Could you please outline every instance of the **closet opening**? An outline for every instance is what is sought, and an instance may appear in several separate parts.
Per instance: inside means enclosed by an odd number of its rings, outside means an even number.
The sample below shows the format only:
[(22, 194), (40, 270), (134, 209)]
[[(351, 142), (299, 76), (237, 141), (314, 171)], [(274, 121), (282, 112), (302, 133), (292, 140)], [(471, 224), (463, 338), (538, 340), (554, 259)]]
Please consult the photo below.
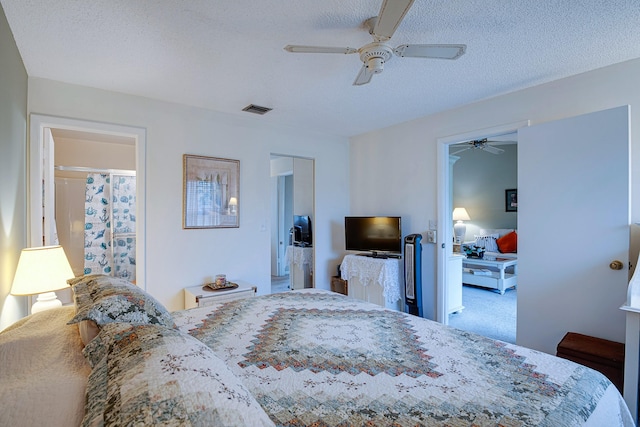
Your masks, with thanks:
[[(313, 276), (314, 264), (313, 227), (315, 223), (314, 216), (314, 160), (300, 157), (271, 153), (270, 168), (272, 186), (271, 197), (271, 216), (272, 220), (271, 251), (271, 271), (272, 293), (295, 289), (311, 288), (315, 286)], [(299, 222), (304, 218), (304, 224)]]

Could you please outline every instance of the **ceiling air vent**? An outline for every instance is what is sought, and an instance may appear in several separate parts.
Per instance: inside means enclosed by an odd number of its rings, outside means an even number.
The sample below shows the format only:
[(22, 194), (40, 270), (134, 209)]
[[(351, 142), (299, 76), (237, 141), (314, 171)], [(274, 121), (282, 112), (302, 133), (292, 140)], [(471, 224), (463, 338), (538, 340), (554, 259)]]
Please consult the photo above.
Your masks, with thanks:
[(252, 104), (249, 105), (242, 109), (242, 111), (248, 112), (256, 114), (263, 115), (268, 112), (272, 110), (272, 108), (269, 108)]

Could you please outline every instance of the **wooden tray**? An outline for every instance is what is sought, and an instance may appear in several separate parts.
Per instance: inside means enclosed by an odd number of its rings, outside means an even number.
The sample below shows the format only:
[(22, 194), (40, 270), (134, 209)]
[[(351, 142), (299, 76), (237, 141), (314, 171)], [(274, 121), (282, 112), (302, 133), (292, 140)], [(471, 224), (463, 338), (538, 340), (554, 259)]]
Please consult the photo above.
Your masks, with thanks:
[(226, 284), (222, 286), (215, 285), (217, 284), (215, 283), (209, 283), (204, 285), (202, 289), (204, 290), (202, 291), (216, 291), (234, 289), (238, 287), (238, 284), (231, 282), (226, 282)]

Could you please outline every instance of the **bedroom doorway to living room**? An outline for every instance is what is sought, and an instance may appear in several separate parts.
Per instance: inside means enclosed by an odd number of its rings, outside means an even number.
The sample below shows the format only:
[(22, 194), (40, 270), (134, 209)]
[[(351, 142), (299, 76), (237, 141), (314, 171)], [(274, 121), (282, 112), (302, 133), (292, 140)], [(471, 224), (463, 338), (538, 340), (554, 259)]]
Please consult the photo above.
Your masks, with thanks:
[[(624, 313), (618, 309), (626, 297), (629, 280), (627, 268), (617, 269), (618, 265), (627, 266), (629, 261), (630, 186), (630, 106), (623, 106), (527, 125), (513, 127), (518, 133), (518, 201), (517, 344), (550, 353), (555, 353), (557, 345), (566, 333), (577, 328), (584, 334), (624, 343)], [(449, 145), (477, 138), (480, 131), (468, 135), (437, 138), (438, 168), (438, 231), (440, 247), (437, 254), (436, 315), (438, 322), (447, 323), (446, 305), (447, 299), (444, 276), (448, 272), (447, 263), (452, 251), (452, 206), (449, 195)], [(568, 251), (561, 257), (548, 246), (557, 241), (557, 235), (577, 248), (591, 247), (594, 236), (598, 236), (598, 251)], [(488, 136), (508, 133), (508, 128), (501, 132), (483, 133)], [(608, 144), (605, 156), (602, 150), (603, 140)], [(606, 322), (592, 320), (604, 318), (611, 320)], [(567, 218), (571, 218), (571, 226), (567, 228)]]
[[(499, 276), (499, 270), (491, 266), (471, 266), (461, 260), (462, 243), (476, 245), (475, 237), (486, 233), (491, 234), (508, 229), (517, 229), (517, 210), (506, 209), (505, 200), (506, 190), (517, 189), (517, 129), (527, 124), (523, 122), (490, 128), (446, 138), (442, 160), (447, 162), (440, 175), (443, 184), (440, 188), (439, 202), (448, 214), (446, 218), (438, 218), (443, 227), (442, 238), (446, 242), (441, 244), (449, 254), (446, 259), (444, 268), (456, 269), (443, 272), (443, 290), (438, 289), (437, 308), (437, 320), (461, 329), (509, 342), (515, 342), (517, 313), (517, 289), (510, 289), (502, 293), (484, 286), (464, 284), (463, 276), (469, 277), (471, 267), (478, 270), (490, 270), (490, 272), (478, 271), (478, 273)], [(464, 234), (454, 243), (453, 208), (464, 208), (469, 218), (463, 222), (466, 228)], [(511, 266), (508, 273), (516, 273)]]
[[(517, 228), (517, 196), (517, 160), (517, 133), (511, 133), (480, 138), (449, 145), (449, 151), (451, 168), (450, 177), (451, 210), (462, 208), (468, 215), (464, 223), (465, 228), (459, 242), (454, 242), (453, 252), (464, 256), (464, 247), (480, 247), (484, 250), (482, 259), (470, 264), (472, 253), (462, 261), (462, 305), (464, 309), (448, 313), (448, 321), (451, 326), (507, 342), (516, 343), (517, 297), (516, 275), (517, 269), (517, 255), (505, 252), (512, 249), (497, 244), (508, 238), (500, 239)], [(508, 259), (507, 264), (514, 264), (504, 268), (498, 263)], [(507, 276), (507, 285), (501, 282), (501, 275)], [(450, 282), (447, 286), (460, 286)]]

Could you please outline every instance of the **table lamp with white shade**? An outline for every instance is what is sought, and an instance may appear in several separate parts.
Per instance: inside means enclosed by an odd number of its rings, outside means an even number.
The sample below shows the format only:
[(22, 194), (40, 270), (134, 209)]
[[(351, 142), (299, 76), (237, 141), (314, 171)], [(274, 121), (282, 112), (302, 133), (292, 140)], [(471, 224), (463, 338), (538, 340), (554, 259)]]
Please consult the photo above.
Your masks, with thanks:
[(453, 220), (457, 222), (454, 224), (454, 228), (455, 244), (461, 244), (463, 240), (466, 233), (466, 226), (463, 221), (471, 220), (465, 208), (458, 207), (453, 210)]
[(231, 215), (235, 215), (237, 213), (237, 209), (238, 201), (236, 197), (231, 197), (228, 204), (229, 205), (230, 213)]
[(24, 248), (21, 253), (11, 289), (11, 295), (30, 295), (39, 294), (37, 300), (32, 307), (31, 312), (34, 313), (62, 306), (62, 302), (57, 297), (54, 291), (69, 287), (67, 280), (73, 278), (74, 274), (62, 246), (43, 246), (45, 247)]

